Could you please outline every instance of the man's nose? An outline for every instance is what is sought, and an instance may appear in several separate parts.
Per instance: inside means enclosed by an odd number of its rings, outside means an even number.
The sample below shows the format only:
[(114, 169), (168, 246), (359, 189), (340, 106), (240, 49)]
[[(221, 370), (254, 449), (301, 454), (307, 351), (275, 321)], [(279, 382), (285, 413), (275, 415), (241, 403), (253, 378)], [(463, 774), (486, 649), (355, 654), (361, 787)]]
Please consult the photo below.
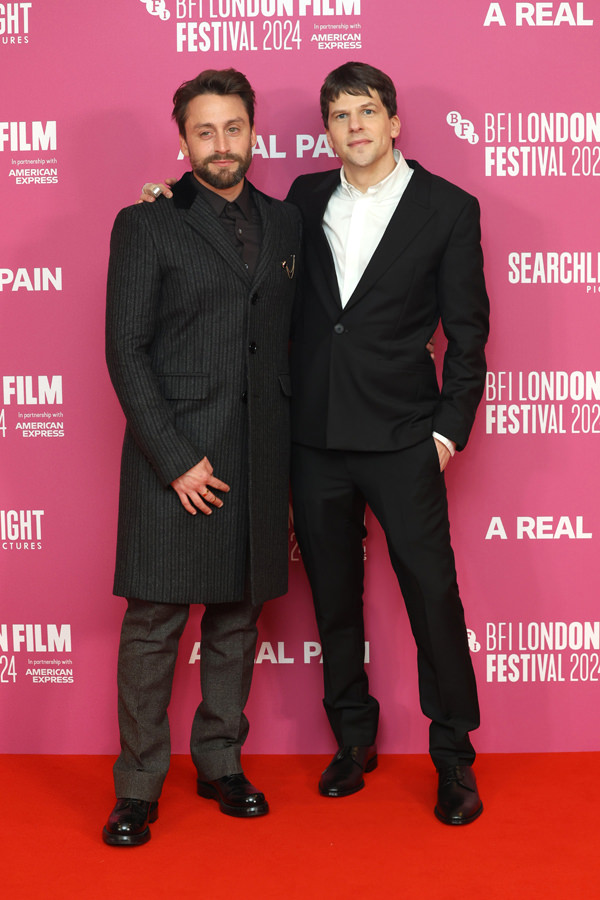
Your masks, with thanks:
[(226, 132), (217, 132), (215, 139), (215, 148), (216, 152), (223, 153), (229, 152), (230, 148), (230, 142), (229, 137)]

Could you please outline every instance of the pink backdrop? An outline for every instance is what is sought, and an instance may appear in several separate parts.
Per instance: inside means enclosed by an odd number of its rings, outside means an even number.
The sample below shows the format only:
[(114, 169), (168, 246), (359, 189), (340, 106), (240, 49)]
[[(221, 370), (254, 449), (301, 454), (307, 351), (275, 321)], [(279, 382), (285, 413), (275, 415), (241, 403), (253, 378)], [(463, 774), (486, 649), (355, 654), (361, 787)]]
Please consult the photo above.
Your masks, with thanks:
[[(350, 58), (368, 61), (391, 73), (399, 89), (402, 152), (480, 197), (486, 270), (493, 310), (488, 386), (469, 447), (448, 468), (453, 538), (481, 698), (483, 723), (475, 742), (480, 751), (558, 751), (599, 749), (600, 631), (598, 612), (598, 447), (600, 432), (600, 374), (597, 370), (597, 336), (600, 325), (600, 247), (596, 220), (600, 178), (600, 113), (597, 107), (599, 0), (571, 4), (422, 0), (417, 4), (375, 0), (35, 0), (0, 5), (0, 131), (1, 245), (0, 548), (2, 591), (0, 618), (0, 752), (110, 753), (117, 752), (115, 669), (122, 600), (111, 595), (122, 418), (103, 359), (104, 289), (110, 227), (118, 209), (136, 199), (143, 181), (181, 173), (176, 130), (169, 120), (173, 89), (203, 68), (235, 66), (247, 74), (258, 93), (257, 127), (260, 139), (250, 175), (258, 187), (282, 198), (295, 174), (334, 165), (323, 142), (317, 91), (326, 72)], [(250, 709), (249, 752), (328, 752), (333, 744), (321, 705), (321, 669), (308, 587), (290, 530), (290, 592), (265, 610)], [(382, 704), (381, 751), (425, 752), (427, 724), (418, 707), (414, 645), (378, 524), (369, 516), (366, 589), (371, 685)], [(196, 609), (182, 641), (171, 713), (174, 752), (185, 752), (197, 695), (199, 614)]]

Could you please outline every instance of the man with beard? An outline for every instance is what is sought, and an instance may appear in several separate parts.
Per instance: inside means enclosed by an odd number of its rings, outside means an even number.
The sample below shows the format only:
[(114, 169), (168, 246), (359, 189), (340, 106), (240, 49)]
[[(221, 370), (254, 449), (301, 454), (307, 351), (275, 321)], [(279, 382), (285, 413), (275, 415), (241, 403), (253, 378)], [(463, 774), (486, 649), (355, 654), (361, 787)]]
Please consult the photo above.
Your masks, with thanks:
[(149, 824), (158, 817), (158, 800), (169, 765), (170, 741), (167, 713), (179, 641), (192, 604), (203, 604), (200, 676), (203, 695), (192, 724), (191, 755), (198, 772), (197, 793), (217, 801), (223, 813), (241, 818), (267, 814), (267, 800), (244, 776), (239, 755), (249, 728), (244, 709), (251, 683), (261, 604), (287, 591), (287, 550), (289, 411), (288, 335), (300, 233), (299, 216), (295, 208), (261, 194), (245, 180), (254, 144), (254, 92), (243, 74), (232, 70), (206, 70), (175, 92), (173, 116), (179, 127), (181, 148), (192, 167), (173, 188), (173, 200), (128, 207), (118, 214), (112, 234), (108, 280), (106, 345), (108, 369), (127, 421), (122, 457), (116, 568), (114, 593), (128, 598), (119, 647), (118, 702), (121, 752), (113, 768), (117, 802), (102, 833), (106, 844), (134, 847), (150, 839)]
[[(319, 791), (325, 797), (342, 798), (365, 788), (364, 774), (376, 769), (379, 702), (371, 695), (364, 663), (365, 628), (363, 615), (365, 508), (367, 503), (382, 526), (416, 641), (421, 709), (430, 720), (429, 751), (439, 776), (435, 814), (445, 825), (464, 825), (477, 820), (483, 810), (472, 765), (476, 757), (469, 733), (479, 726), (479, 705), (450, 537), (444, 470), (455, 452), (465, 449), (485, 382), (489, 306), (483, 271), (478, 200), (404, 156), (394, 146), (401, 130), (394, 84), (387, 74), (363, 62), (348, 62), (329, 73), (320, 89), (321, 113), (328, 141), (343, 167), (296, 178), (287, 199), (301, 210), (303, 221), (303, 273), (291, 341), (292, 401), (292, 486), (295, 530), (311, 586), (323, 654), (324, 706), (339, 748), (319, 780)], [(448, 341), (440, 389), (427, 343), (441, 321)], [(150, 201), (149, 188), (171, 195), (165, 185), (145, 185), (141, 199)]]

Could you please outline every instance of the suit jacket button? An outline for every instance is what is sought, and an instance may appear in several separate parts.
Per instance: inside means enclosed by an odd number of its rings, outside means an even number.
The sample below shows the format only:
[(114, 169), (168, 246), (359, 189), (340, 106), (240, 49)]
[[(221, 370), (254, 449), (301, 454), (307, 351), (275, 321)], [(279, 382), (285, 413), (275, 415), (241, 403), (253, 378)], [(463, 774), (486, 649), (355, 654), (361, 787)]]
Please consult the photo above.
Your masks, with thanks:
[(256, 292), (252, 294), (250, 300), (252, 305), (254, 305), (257, 303), (258, 297), (258, 292), (257, 294)]
[(257, 346), (256, 344), (253, 340), (249, 345), (249, 352), (253, 354), (257, 353)]
[(334, 327), (334, 332), (337, 334), (342, 334), (346, 331), (344, 327), (341, 323), (337, 323)]
[(247, 403), (247, 400), (248, 396), (247, 391), (244, 391), (241, 395), (241, 400), (243, 403)]

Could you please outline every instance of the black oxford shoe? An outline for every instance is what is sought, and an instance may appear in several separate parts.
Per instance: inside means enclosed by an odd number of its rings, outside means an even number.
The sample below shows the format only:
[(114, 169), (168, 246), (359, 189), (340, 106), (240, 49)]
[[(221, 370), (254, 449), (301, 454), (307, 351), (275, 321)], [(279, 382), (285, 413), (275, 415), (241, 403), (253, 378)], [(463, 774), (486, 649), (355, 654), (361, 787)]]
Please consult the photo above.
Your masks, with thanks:
[(341, 746), (329, 765), (322, 774), (319, 783), (319, 791), (322, 796), (341, 797), (353, 794), (362, 789), (365, 785), (363, 774), (374, 770), (378, 764), (376, 745), (370, 746)]
[(103, 839), (105, 843), (114, 846), (139, 846), (150, 840), (151, 834), (147, 823), (154, 823), (158, 817), (158, 801), (151, 802), (135, 799), (119, 798), (103, 830)]
[(264, 795), (246, 779), (242, 773), (222, 777), (213, 781), (204, 781), (199, 779), (197, 783), (197, 792), (202, 797), (216, 800), (219, 805), (221, 812), (234, 817), (256, 817), (266, 815), (269, 811), (269, 807)]
[(452, 766), (439, 771), (438, 800), (434, 810), (436, 817), (445, 824), (452, 825), (464, 825), (474, 821), (483, 812), (483, 806), (479, 796), (475, 777), (471, 766)]

